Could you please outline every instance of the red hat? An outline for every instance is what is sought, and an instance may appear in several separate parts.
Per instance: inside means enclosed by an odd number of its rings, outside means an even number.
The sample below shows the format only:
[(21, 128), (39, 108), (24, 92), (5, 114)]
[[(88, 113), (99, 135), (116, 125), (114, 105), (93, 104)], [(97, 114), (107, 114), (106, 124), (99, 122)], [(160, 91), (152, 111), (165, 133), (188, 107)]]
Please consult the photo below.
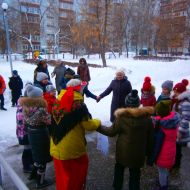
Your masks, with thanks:
[(142, 89), (144, 91), (151, 91), (151, 85), (152, 87), (151, 82), (151, 78), (148, 76), (144, 78), (144, 81)]
[(173, 90), (177, 91), (179, 93), (184, 93), (182, 92), (186, 91), (186, 87), (187, 87), (189, 83), (187, 79), (183, 79), (182, 82), (178, 83), (174, 86)]

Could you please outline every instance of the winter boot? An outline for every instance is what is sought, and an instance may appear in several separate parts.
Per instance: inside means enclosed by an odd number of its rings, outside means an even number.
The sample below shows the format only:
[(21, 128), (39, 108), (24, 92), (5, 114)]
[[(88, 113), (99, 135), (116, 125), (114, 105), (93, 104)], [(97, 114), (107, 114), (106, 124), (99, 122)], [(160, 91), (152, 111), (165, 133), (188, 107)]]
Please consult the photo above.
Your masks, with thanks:
[(34, 164), (33, 167), (32, 171), (29, 176), (28, 179), (29, 180), (37, 179), (37, 169), (38, 169)]
[(32, 156), (31, 149), (24, 149), (23, 152), (22, 157), (23, 171), (25, 173), (31, 173), (33, 169), (33, 161)]
[(53, 184), (53, 181), (47, 180), (45, 178), (45, 173), (39, 173), (41, 174), (37, 173), (37, 179), (36, 188), (39, 189), (40, 189)]

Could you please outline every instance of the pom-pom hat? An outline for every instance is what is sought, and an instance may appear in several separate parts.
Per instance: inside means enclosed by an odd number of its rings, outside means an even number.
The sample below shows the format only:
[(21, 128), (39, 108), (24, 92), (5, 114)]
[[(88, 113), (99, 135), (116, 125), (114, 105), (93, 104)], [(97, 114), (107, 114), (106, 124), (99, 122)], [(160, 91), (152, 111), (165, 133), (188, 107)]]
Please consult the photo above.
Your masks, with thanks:
[(174, 86), (173, 90), (179, 93), (184, 93), (182, 92), (186, 91), (186, 87), (187, 87), (189, 83), (187, 79), (183, 79), (180, 83), (178, 83)]
[(144, 81), (142, 89), (144, 91), (151, 91), (151, 85), (152, 87), (151, 82), (151, 78), (148, 76), (147, 75), (144, 79)]

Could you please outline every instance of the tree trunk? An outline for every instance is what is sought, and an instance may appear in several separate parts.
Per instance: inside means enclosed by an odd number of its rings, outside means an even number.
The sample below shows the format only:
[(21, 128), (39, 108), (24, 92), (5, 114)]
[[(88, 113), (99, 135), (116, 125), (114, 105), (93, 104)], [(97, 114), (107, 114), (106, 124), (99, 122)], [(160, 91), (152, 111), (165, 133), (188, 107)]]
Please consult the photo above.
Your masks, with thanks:
[(107, 67), (105, 55), (105, 52), (101, 52), (101, 57), (103, 65), (103, 67)]

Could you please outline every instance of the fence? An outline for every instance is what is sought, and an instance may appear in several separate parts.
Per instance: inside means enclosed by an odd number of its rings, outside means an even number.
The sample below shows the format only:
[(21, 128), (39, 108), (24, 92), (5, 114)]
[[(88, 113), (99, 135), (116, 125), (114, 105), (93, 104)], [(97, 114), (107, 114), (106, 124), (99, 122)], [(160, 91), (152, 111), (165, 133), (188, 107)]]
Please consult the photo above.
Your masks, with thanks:
[(14, 184), (17, 188), (19, 190), (29, 190), (29, 189), (23, 182), (15, 172), (12, 168), (5, 160), (1, 154), (0, 155), (0, 190), (1, 190), (3, 183), (2, 177), (2, 173), (1, 171), (3, 166), (4, 169), (5, 170), (12, 180)]

